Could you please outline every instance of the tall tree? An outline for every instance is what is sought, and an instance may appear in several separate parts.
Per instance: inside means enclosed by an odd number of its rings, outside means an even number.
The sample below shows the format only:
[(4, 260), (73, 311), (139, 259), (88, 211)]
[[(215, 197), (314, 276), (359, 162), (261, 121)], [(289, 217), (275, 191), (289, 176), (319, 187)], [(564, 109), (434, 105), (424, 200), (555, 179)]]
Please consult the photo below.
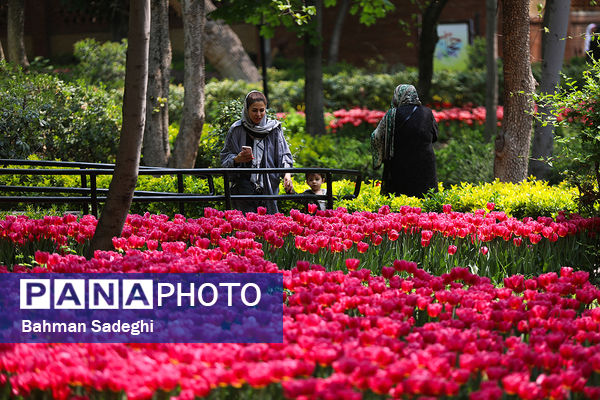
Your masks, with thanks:
[(198, 150), (198, 145), (201, 135), (205, 117), (204, 110), (204, 103), (205, 99), (204, 92), (205, 82), (204, 59), (204, 29), (206, 20), (205, 7), (205, 2), (196, 0), (182, 0), (184, 39), (184, 97), (183, 114), (180, 129), (175, 142), (172, 158), (169, 163), (172, 167), (181, 168), (193, 168)]
[(325, 134), (323, 82), (322, 59), (322, 24), (323, 0), (308, 0), (307, 5), (315, 7), (315, 15), (308, 24), (309, 29), (304, 35), (305, 86), (304, 90), (306, 118), (306, 131), (314, 135), (318, 135)]
[(102, 211), (90, 248), (90, 255), (96, 250), (107, 250), (112, 248), (112, 237), (120, 235), (132, 200), (137, 180), (145, 120), (150, 30), (150, 0), (132, 0), (130, 5), (125, 85), (123, 104), (123, 120), (118, 151), (112, 180), (110, 184), (106, 203)]
[(170, 156), (169, 134), (168, 130), (169, 124), (167, 100), (169, 96), (170, 70), (172, 55), (171, 46), (169, 38), (169, 0), (151, 0), (151, 26), (149, 51), (148, 84), (146, 106), (146, 121), (143, 139), (143, 165), (166, 167)]
[(24, 0), (8, 0), (7, 15), (7, 53), (8, 61), (20, 65), (24, 68), (28, 68), (29, 64), (26, 53), (24, 37), (24, 19), (25, 5)]
[(486, 110), (486, 118), (484, 131), (484, 135), (486, 142), (491, 142), (492, 137), (496, 134), (497, 128), (498, 83), (497, 43), (497, 0), (486, 0), (486, 100), (485, 104)]
[(495, 145), (494, 176), (504, 182), (518, 182), (526, 179), (531, 136), (533, 104), (532, 97), (534, 90), (534, 81), (531, 70), (530, 57), (529, 34), (530, 21), (529, 16), (529, 0), (502, 0), (502, 24), (503, 40), (502, 44), (504, 65), (504, 114), (502, 130), (497, 135)]
[[(570, 12), (571, 0), (546, 0), (543, 22), (542, 45), (542, 71), (539, 91), (541, 95), (554, 93), (560, 80), (560, 72), (563, 63), (567, 30)], [(551, 172), (551, 168), (548, 161), (552, 156), (553, 150), (554, 126), (543, 122), (550, 113), (547, 105), (540, 105), (538, 111), (543, 123), (537, 122), (535, 127), (529, 167), (530, 173), (540, 179), (549, 179)]]
[[(243, 80), (247, 82), (256, 82), (260, 81), (260, 73), (244, 48), (241, 41), (236, 33), (231, 28), (218, 18), (212, 19), (209, 14), (217, 9), (211, 0), (205, 0), (205, 12), (207, 16), (204, 34), (204, 51), (206, 60), (218, 71), (221, 76), (237, 80)], [(178, 0), (170, 0), (171, 7), (177, 12), (179, 16), (182, 16), (181, 2)]]
[(436, 45), (439, 39), (437, 32), (438, 21), (442, 11), (448, 0), (430, 0), (424, 10), (422, 16), (421, 33), (419, 38), (418, 61), (418, 90), (422, 101), (427, 102), (431, 99), (430, 93), (433, 74), (433, 59)]
[(333, 65), (338, 62), (339, 51), (339, 47), (342, 30), (344, 22), (349, 10), (350, 4), (350, 0), (342, 0), (337, 14), (332, 33), (328, 53), (328, 65)]
[(0, 42), (0, 61), (4, 61), (5, 59), (3, 48), (1, 41)]
[[(221, 20), (213, 20), (209, 18), (206, 20), (205, 37), (205, 57), (216, 70), (223, 76), (237, 80), (243, 80), (249, 82), (258, 82), (261, 78), (258, 70), (253, 62), (248, 55), (243, 46), (241, 41), (232, 29)], [(207, 14), (217, 9), (211, 0), (205, 0)]]

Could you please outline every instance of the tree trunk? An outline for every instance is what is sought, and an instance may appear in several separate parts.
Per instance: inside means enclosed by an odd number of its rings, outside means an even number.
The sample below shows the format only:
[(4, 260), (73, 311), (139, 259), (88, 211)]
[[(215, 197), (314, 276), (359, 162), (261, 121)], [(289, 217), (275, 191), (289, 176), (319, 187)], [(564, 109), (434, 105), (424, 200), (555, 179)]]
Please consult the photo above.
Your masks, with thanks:
[(20, 65), (24, 68), (28, 68), (29, 64), (26, 53), (24, 38), (24, 11), (25, 7), (24, 0), (8, 0), (7, 15), (7, 51), (8, 61)]
[[(219, 73), (224, 78), (243, 80), (247, 82), (258, 82), (261, 78), (257, 68), (244, 49), (240, 39), (232, 29), (221, 20), (213, 21), (206, 18), (204, 50), (206, 59)], [(181, 2), (178, 0), (172, 0), (171, 5), (178, 14), (182, 17)], [(205, 13), (207, 14), (216, 9), (211, 0), (205, 0)]]
[(314, 15), (309, 23), (313, 25), (313, 35), (307, 34), (304, 38), (305, 86), (305, 93), (306, 131), (311, 134), (318, 135), (325, 133), (324, 110), (324, 99), (322, 75), (322, 20), (323, 0), (313, 0), (307, 1), (307, 5), (314, 5), (316, 9), (316, 15)]
[(175, 141), (173, 155), (169, 165), (179, 168), (193, 168), (194, 166), (205, 117), (204, 110), (204, 90), (205, 82), (204, 59), (204, 30), (206, 19), (204, 2), (195, 0), (182, 0), (183, 13), (184, 45), (184, 96), (183, 115), (179, 132)]
[(500, 181), (517, 183), (526, 179), (531, 136), (533, 104), (532, 97), (534, 89), (534, 80), (531, 72), (529, 38), (529, 0), (504, 0), (502, 24), (503, 38), (504, 72), (504, 116), (502, 129), (496, 137), (495, 148), (494, 174)]
[(492, 137), (496, 135), (497, 128), (498, 84), (497, 42), (496, 33), (497, 35), (497, 0), (486, 0), (486, 104), (486, 117), (484, 135), (486, 142), (491, 142)]
[(168, 0), (151, 0), (151, 25), (148, 74), (148, 86), (146, 104), (146, 120), (143, 143), (143, 164), (150, 166), (166, 167), (170, 156), (169, 135), (168, 103), (170, 75), (169, 70), (171, 63), (171, 47), (169, 37)]
[(437, 32), (437, 26), (440, 15), (448, 0), (431, 0), (424, 12), (421, 27), (421, 34), (419, 39), (418, 60), (418, 90), (420, 98), (423, 103), (429, 102), (431, 97), (430, 93), (433, 74), (433, 59), (435, 48), (439, 38)]
[(344, 21), (348, 12), (350, 4), (350, 0), (342, 0), (336, 19), (333, 29), (329, 48), (328, 57), (328, 65), (333, 66), (338, 62), (339, 48), (340, 40)]
[(130, 4), (128, 44), (124, 95), (123, 104), (123, 120), (118, 151), (112, 180), (110, 184), (107, 199), (91, 243), (89, 257), (93, 254), (94, 250), (107, 250), (112, 249), (112, 238), (120, 235), (130, 206), (137, 181), (138, 172), (145, 121), (146, 95), (148, 76), (148, 63), (150, 28), (150, 0), (134, 0)]
[(4, 61), (5, 59), (3, 48), (1, 41), (0, 42), (0, 61)]
[[(205, 31), (205, 55), (210, 64), (216, 68), (223, 77), (250, 82), (258, 82), (261, 78), (257, 68), (246, 52), (239, 38), (231, 28), (222, 21), (214, 21), (207, 19)], [(206, 14), (216, 9), (213, 3), (209, 0), (205, 0)]]
[[(543, 26), (549, 30), (542, 32), (542, 73), (539, 91), (543, 94), (549, 94), (555, 92), (560, 79), (560, 72), (563, 62), (570, 7), (571, 0), (546, 0)], [(554, 129), (552, 123), (545, 126), (537, 122), (535, 128), (532, 146), (532, 158), (529, 165), (530, 173), (539, 179), (549, 179), (551, 172), (551, 168), (547, 161), (553, 155), (553, 145)], [(538, 107), (538, 112), (543, 119), (551, 111), (543, 105)]]

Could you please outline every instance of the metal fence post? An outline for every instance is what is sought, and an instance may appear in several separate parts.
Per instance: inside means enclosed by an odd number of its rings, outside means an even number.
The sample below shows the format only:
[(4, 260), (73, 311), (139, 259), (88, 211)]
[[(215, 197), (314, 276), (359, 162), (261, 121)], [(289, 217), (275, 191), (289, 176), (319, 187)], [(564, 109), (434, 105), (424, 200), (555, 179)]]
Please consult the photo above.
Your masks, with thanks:
[[(179, 195), (184, 193), (184, 185), (183, 174), (181, 173), (177, 173), (177, 187)], [(181, 200), (179, 203), (179, 210), (181, 215), (185, 215), (185, 203)]]
[(229, 210), (230, 208), (231, 210), (231, 195), (229, 181), (229, 176), (227, 172), (223, 172), (224, 191), (225, 199), (225, 208)]
[(96, 174), (91, 173), (90, 176), (90, 187), (91, 191), (90, 194), (92, 213), (95, 217), (98, 217), (98, 208), (97, 193), (96, 178)]
[(333, 209), (333, 190), (332, 179), (332, 175), (330, 172), (326, 172), (326, 178), (327, 194), (326, 192), (327, 198), (327, 209)]
[[(81, 188), (87, 188), (87, 176), (86, 174), (82, 174), (80, 175), (81, 183)], [(82, 210), (83, 215), (85, 215), (89, 213), (89, 204), (87, 203), (83, 203)], [(84, 169), (83, 167), (80, 169)]]
[(354, 198), (357, 198), (360, 192), (362, 180), (362, 174), (359, 172), (356, 176), (355, 187), (354, 194)]

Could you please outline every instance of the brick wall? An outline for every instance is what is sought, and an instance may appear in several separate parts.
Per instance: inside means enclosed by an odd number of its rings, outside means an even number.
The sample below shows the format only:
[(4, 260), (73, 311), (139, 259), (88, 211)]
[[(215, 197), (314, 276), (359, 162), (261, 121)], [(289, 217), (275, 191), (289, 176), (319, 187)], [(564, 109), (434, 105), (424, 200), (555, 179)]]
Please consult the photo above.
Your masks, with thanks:
[[(385, 18), (368, 27), (360, 24), (357, 16), (348, 15), (345, 22), (340, 47), (340, 59), (352, 64), (359, 65), (384, 63), (388, 65), (417, 65), (418, 30), (413, 24), (408, 33), (401, 28), (399, 20), (409, 21), (416, 10), (409, 0), (392, 0), (397, 8)], [(101, 41), (110, 40), (111, 36), (108, 21), (97, 19), (68, 9), (61, 5), (60, 0), (26, 0), (26, 43), (30, 59), (38, 55), (46, 57), (60, 55), (72, 52), (73, 43), (85, 37), (93, 37)], [(583, 55), (583, 35), (588, 24), (594, 22), (600, 24), (600, 6), (590, 6), (589, 0), (572, 0), (572, 9), (568, 33), (565, 58)], [(486, 20), (485, 9), (485, 0), (449, 0), (440, 18), (440, 22), (469, 22), (472, 35), (484, 37)], [(280, 55), (292, 58), (302, 58), (302, 41), (290, 33), (280, 28), (272, 40), (272, 52), (274, 56)], [(258, 36), (254, 27), (238, 26), (233, 28), (239, 35), (249, 53), (256, 58), (258, 51)], [(532, 60), (537, 62), (541, 57), (541, 22), (533, 9), (531, 30)], [(337, 8), (326, 8), (324, 16), (324, 56), (327, 55), (331, 33), (337, 12)], [(171, 13), (172, 42), (174, 52), (183, 52), (183, 45), (181, 30), (181, 21), (175, 13)], [(0, 2), (0, 26), (5, 26), (6, 10), (5, 2)], [(501, 18), (498, 17), (499, 47), (501, 53)], [(6, 33), (4, 28), (0, 33), (0, 39), (6, 47)]]
[[(418, 32), (416, 26), (412, 26), (407, 34), (399, 24), (399, 20), (409, 21), (417, 9), (407, 0), (395, 1), (396, 9), (385, 18), (378, 20), (374, 25), (368, 26), (360, 24), (357, 16), (348, 15), (344, 23), (340, 45), (340, 60), (357, 65), (364, 65), (370, 63), (384, 62), (390, 65), (400, 64), (409, 65), (417, 65), (417, 54)], [(475, 35), (485, 33), (485, 0), (449, 0), (440, 18), (440, 22), (470, 22)], [(280, 29), (272, 40), (273, 55), (283, 55), (287, 57), (302, 57), (302, 42), (293, 35)], [(325, 9), (323, 26), (324, 44), (324, 55), (327, 55), (331, 34), (338, 7)]]

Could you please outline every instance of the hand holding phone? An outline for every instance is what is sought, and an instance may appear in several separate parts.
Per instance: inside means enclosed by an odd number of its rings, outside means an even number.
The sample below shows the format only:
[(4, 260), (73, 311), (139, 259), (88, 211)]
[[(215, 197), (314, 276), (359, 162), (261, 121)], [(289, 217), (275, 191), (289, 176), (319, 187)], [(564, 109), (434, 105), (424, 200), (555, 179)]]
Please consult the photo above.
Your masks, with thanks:
[(252, 148), (249, 146), (242, 146), (242, 148), (241, 152), (237, 155), (238, 161), (236, 162), (248, 162), (250, 161), (254, 158), (252, 152)]

